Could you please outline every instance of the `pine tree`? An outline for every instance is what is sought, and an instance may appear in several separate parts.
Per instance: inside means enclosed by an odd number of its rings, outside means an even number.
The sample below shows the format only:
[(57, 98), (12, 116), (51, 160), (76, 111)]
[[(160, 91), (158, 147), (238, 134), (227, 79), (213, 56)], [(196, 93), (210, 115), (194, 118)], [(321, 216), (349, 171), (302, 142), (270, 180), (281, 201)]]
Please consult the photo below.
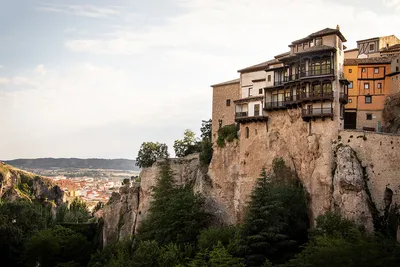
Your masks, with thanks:
[(268, 173), (263, 169), (255, 187), (252, 192), (248, 210), (242, 232), (243, 243), (242, 252), (246, 257), (246, 262), (248, 266), (261, 266), (265, 262), (267, 258), (274, 262), (283, 262), (295, 252), (300, 244), (306, 241), (308, 222), (306, 196), (302, 186), (293, 172), (284, 163), (283, 159), (278, 159), (273, 161), (273, 167), (272, 171)]

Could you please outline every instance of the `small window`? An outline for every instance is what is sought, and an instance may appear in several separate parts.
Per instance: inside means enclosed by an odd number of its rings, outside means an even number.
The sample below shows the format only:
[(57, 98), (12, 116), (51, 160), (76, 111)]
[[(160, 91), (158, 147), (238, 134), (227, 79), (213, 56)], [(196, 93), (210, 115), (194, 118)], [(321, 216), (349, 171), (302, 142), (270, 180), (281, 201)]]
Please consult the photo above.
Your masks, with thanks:
[(352, 69), (349, 69), (348, 72), (351, 73), (352, 73)]
[(268, 75), (268, 82), (272, 81), (271, 80), (271, 75)]
[(400, 67), (396, 66), (396, 72), (399, 72), (399, 68)]
[(379, 73), (379, 68), (374, 68), (374, 73), (377, 74)]
[(353, 81), (349, 81), (348, 89), (352, 89), (353, 87)]
[(262, 94), (263, 93), (263, 89), (259, 89), (259, 94)]
[(372, 114), (367, 113), (366, 116), (366, 120), (372, 120)]
[(251, 86), (248, 90), (248, 95), (249, 97), (252, 96), (252, 88)]
[(317, 37), (315, 40), (315, 45), (317, 46), (322, 45), (322, 38), (321, 37)]
[(230, 98), (229, 100), (228, 98), (226, 101), (226, 106), (230, 106), (231, 102)]
[(365, 68), (362, 68), (362, 71), (363, 73), (367, 71), (366, 70)]
[(351, 98), (347, 100), (349, 101), (347, 102), (352, 103), (352, 99)]
[(381, 89), (382, 87), (382, 83), (378, 83), (377, 86), (378, 89)]
[(370, 44), (369, 47), (370, 52), (373, 52), (374, 50), (374, 44)]
[(369, 89), (369, 83), (364, 83), (364, 89)]
[(372, 103), (372, 96), (365, 96), (365, 103)]
[(249, 138), (249, 129), (247, 126), (245, 129), (245, 137), (248, 138)]

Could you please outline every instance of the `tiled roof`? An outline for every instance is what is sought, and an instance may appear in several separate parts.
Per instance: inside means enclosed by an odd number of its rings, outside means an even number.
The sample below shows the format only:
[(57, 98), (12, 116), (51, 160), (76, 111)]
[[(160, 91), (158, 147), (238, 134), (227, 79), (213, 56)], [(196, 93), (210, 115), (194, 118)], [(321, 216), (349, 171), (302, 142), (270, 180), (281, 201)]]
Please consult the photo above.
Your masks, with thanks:
[(290, 51), (284, 53), (282, 53), (275, 56), (273, 57), (276, 59), (278, 59), (282, 57), (286, 56), (290, 54)]
[(373, 58), (351, 59), (345, 59), (344, 64), (345, 65), (350, 65), (367, 64), (386, 64), (391, 63), (391, 58), (389, 57), (371, 57)]
[(341, 40), (345, 42), (347, 41), (340, 31), (341, 30), (336, 29), (326, 28), (325, 29), (315, 32), (311, 34), (306, 37), (292, 42), (292, 44), (301, 43), (309, 39), (311, 39), (315, 37), (320, 37), (332, 34), (334, 34), (338, 35), (341, 39)]
[(352, 48), (354, 49), (349, 49), (344, 51), (345, 53), (348, 52), (357, 51), (360, 49), (356, 48)]
[(215, 87), (220, 86), (233, 84), (238, 83), (240, 82), (240, 78), (236, 79), (220, 83), (212, 85), (211, 86), (211, 87)]
[(389, 47), (390, 48), (385, 48), (381, 49), (381, 52), (388, 52), (400, 50), (400, 44), (396, 44)]
[(300, 54), (319, 51), (331, 50), (335, 50), (335, 48), (330, 46), (322, 45), (317, 45), (319, 46), (314, 46), (307, 48), (302, 51), (298, 52), (296, 52), (296, 54)]
[(274, 59), (267, 61), (248, 67), (247, 67), (243, 69), (238, 70), (239, 73), (244, 72), (254, 71), (259, 70), (263, 70), (267, 68), (269, 64), (271, 64), (279, 62), (277, 59)]

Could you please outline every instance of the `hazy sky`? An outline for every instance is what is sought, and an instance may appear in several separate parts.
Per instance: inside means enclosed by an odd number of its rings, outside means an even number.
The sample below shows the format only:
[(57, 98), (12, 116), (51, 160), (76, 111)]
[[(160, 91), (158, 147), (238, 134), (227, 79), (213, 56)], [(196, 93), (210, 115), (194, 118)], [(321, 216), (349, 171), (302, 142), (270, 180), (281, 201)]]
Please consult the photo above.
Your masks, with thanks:
[(327, 27), (335, 28), (338, 23), (347, 40), (346, 47), (355, 48), (355, 40), (400, 33), (400, 0), (273, 0), (129, 0), (63, 0), (55, 1), (17, 0), (0, 0), (0, 159), (43, 157), (74, 157), (135, 158), (140, 144), (144, 141), (157, 141), (167, 143), (172, 151), (173, 140), (181, 138), (185, 127), (198, 132), (202, 119), (211, 118), (212, 84), (238, 77), (237, 70), (269, 59), (275, 55), (287, 51), (290, 42)]

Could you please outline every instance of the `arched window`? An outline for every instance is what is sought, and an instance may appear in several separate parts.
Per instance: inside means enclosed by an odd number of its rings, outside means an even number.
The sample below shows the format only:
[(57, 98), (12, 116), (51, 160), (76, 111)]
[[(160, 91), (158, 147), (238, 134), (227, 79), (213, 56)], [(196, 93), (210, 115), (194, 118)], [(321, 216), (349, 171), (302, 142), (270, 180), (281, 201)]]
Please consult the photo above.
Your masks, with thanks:
[(247, 126), (245, 129), (245, 137), (248, 138), (249, 138), (249, 129)]

